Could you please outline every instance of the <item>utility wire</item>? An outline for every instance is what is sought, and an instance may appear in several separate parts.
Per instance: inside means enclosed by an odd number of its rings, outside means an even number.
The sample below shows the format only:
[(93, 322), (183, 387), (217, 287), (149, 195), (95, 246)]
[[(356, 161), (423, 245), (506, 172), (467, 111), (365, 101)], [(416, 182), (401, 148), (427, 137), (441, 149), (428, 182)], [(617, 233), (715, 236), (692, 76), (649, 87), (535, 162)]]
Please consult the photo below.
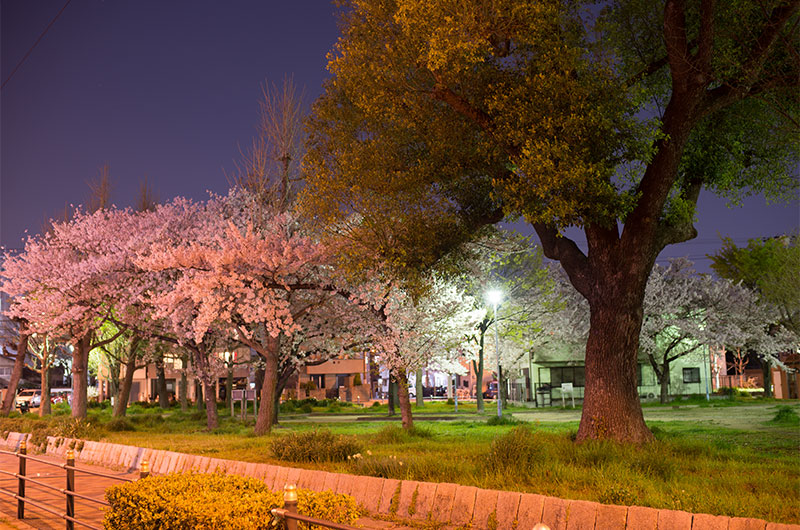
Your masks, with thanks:
[(26, 60), (31, 53), (55, 22), (60, 16), (72, 0), (67, 0), (61, 9), (50, 22), (31, 47), (25, 54), (0, 87), (0, 90), (2, 90)]

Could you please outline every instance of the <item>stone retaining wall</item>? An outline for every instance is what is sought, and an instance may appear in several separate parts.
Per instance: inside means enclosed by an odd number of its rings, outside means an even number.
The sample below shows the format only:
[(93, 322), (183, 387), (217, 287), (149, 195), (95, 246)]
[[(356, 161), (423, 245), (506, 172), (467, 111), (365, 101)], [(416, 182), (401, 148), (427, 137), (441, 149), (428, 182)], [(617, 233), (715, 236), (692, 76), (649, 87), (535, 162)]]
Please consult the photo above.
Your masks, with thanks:
[[(220, 472), (237, 474), (263, 480), (272, 490), (280, 490), (288, 483), (318, 491), (330, 490), (352, 496), (365, 507), (370, 514), (389, 515), (412, 521), (424, 521), (428, 519), (454, 526), (484, 529), (494, 526), (500, 530), (515, 528), (528, 530), (541, 521), (555, 530), (800, 530), (800, 525), (779, 524), (756, 519), (708, 515), (635, 506), (617, 506), (577, 500), (567, 500), (534, 494), (481, 489), (449, 483), (432, 483), (359, 476), (236, 461), (124, 445), (48, 437), (45, 454), (65, 457), (68, 449), (74, 449), (76, 461), (134, 471), (145, 460), (149, 461), (151, 473), (162, 474), (179, 471)], [(31, 435), (11, 433), (0, 441), (11, 450), (18, 449), (20, 440)]]

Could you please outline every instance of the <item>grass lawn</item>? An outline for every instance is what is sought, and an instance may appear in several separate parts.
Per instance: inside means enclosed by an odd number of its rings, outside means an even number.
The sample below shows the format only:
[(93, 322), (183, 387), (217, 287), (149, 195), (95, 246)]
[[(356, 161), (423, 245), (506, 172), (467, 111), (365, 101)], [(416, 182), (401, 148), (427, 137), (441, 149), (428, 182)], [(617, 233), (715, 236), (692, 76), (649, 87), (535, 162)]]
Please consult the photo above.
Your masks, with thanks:
[[(487, 403), (487, 414), (477, 416), (474, 404), (461, 404), (457, 416), (446, 403), (430, 403), (415, 411), (415, 432), (407, 434), (399, 426), (399, 421), (386, 418), (386, 406), (369, 409), (311, 407), (311, 412), (286, 414), (271, 436), (255, 437), (252, 433), (252, 414), (246, 423), (231, 418), (220, 408), (221, 427), (213, 432), (205, 432), (203, 413), (132, 406), (126, 421), (111, 420), (109, 409), (90, 409), (89, 423), (76, 425), (63, 415), (43, 420), (29, 416), (0, 420), (0, 429), (55, 433), (224, 458), (414, 480), (457, 483), (495, 489), (515, 490), (616, 504), (630, 504), (763, 519), (787, 523), (800, 523), (800, 403), (750, 400), (746, 402), (692, 403), (645, 407), (645, 417), (656, 436), (656, 442), (639, 448), (604, 442), (572, 443), (581, 411), (552, 409), (512, 409), (518, 424), (488, 425), (493, 403)], [(274, 443), (285, 449), (311, 450), (303, 461), (278, 460), (271, 447)], [(325, 434), (334, 433), (335, 444)]]

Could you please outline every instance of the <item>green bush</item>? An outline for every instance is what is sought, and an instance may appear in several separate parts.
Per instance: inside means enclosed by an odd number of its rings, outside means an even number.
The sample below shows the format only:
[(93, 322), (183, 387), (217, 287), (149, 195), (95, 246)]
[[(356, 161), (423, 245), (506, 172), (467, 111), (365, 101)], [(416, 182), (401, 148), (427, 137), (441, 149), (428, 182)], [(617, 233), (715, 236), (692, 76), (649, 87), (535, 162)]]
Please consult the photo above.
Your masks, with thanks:
[(447, 405), (455, 405), (455, 402), (453, 398), (448, 398), (446, 402)]
[(525, 423), (514, 418), (511, 414), (505, 414), (501, 416), (493, 416), (488, 419), (486, 423), (491, 426), (517, 425)]
[(136, 430), (134, 425), (127, 418), (123, 417), (113, 418), (104, 425), (106, 429), (113, 432), (134, 431)]
[(433, 432), (429, 429), (424, 427), (416, 426), (406, 430), (397, 425), (387, 425), (372, 436), (372, 441), (376, 444), (396, 444), (409, 442), (414, 438), (428, 439), (433, 437)]
[[(268, 489), (264, 483), (255, 479), (242, 477), (235, 475), (179, 473), (170, 475), (154, 476), (106, 489), (106, 498), (110, 505), (104, 520), (104, 528), (111, 530), (142, 530), (171, 528), (202, 529), (269, 529), (275, 526), (270, 510), (283, 506), (282, 494)], [(339, 523), (353, 524), (360, 515), (355, 500), (351, 497), (330, 492), (319, 493), (301, 488), (298, 492), (298, 511), (302, 514)], [(301, 522), (300, 528), (310, 528)]]
[(770, 423), (791, 426), (795, 426), (800, 425), (800, 417), (792, 406), (784, 405), (776, 407), (777, 411)]
[(542, 444), (537, 442), (535, 433), (528, 426), (518, 426), (507, 433), (498, 437), (492, 442), (489, 453), (483, 462), (486, 469), (501, 469), (513, 471), (524, 472), (542, 458)]
[(337, 462), (346, 461), (348, 456), (358, 453), (362, 446), (355, 438), (342, 435), (335, 435), (328, 430), (313, 430), (304, 432), (292, 433), (276, 438), (271, 445), (272, 454), (279, 460), (294, 462)]
[(352, 473), (357, 475), (372, 476), (384, 478), (401, 479), (406, 478), (408, 468), (403, 461), (398, 459), (396, 455), (374, 455), (368, 450), (365, 455), (361, 453), (357, 453), (348, 457)]

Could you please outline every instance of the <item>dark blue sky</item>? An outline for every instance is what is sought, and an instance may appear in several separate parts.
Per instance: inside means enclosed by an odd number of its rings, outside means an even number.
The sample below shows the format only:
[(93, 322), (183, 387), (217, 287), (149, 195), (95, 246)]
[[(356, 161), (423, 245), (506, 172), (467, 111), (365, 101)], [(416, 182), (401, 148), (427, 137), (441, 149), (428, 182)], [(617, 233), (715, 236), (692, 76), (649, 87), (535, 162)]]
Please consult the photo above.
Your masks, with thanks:
[[(240, 147), (249, 144), (257, 118), (260, 85), (265, 79), (279, 84), (286, 75), (293, 75), (296, 84), (305, 87), (310, 101), (319, 94), (326, 74), (326, 55), (338, 36), (333, 6), (325, 0), (261, 1), (183, 0), (73, 0), (0, 93), (0, 244), (10, 248), (20, 247), (25, 230), (38, 233), (46, 219), (63, 211), (65, 203), (82, 204), (88, 196), (87, 182), (96, 178), (103, 163), (110, 166), (113, 185), (112, 198), (117, 205), (130, 205), (136, 198), (140, 182), (146, 177), (163, 201), (179, 194), (202, 200), (208, 190), (223, 192), (228, 188), (224, 170), (232, 171)], [(752, 237), (770, 236), (798, 229), (800, 210), (797, 200), (788, 206), (766, 206), (762, 198), (747, 200), (743, 209), (727, 210), (725, 202), (705, 193), (701, 196), (698, 220), (699, 239), (666, 249), (662, 256), (689, 256), (701, 270), (708, 270), (704, 255), (719, 248), (718, 234), (730, 235), (740, 244)], [(0, 76), (3, 82), (59, 10), (66, 0), (0, 0)]]

